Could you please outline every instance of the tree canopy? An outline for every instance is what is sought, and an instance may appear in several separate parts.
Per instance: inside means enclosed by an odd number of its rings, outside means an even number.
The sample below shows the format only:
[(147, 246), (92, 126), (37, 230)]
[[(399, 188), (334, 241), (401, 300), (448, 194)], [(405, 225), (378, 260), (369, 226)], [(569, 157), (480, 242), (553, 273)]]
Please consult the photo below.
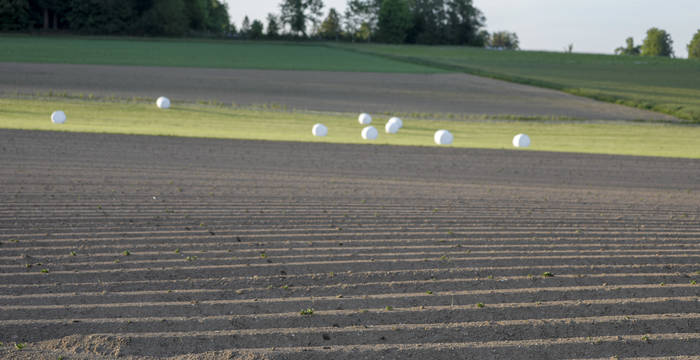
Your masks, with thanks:
[(328, 15), (322, 23), (320, 27), (319, 32), (322, 38), (332, 40), (337, 40), (342, 34), (342, 29), (340, 17), (336, 10), (332, 7), (329, 11)]
[(378, 40), (389, 43), (403, 43), (407, 35), (407, 31), (411, 26), (411, 13), (406, 0), (383, 0), (380, 9), (378, 19)]
[(641, 56), (660, 56), (669, 57), (673, 56), (673, 51), (672, 46), (673, 42), (669, 34), (665, 31), (654, 27), (647, 31), (647, 36), (644, 41), (641, 48)]
[(23, 31), (37, 29), (66, 30), (77, 33), (123, 35), (172, 35), (177, 36), (193, 33), (225, 34), (230, 31), (230, 22), (226, 5), (220, 0), (0, 0), (0, 30)]
[(641, 53), (641, 45), (635, 46), (633, 37), (628, 37), (626, 40), (626, 46), (624, 47), (619, 47), (615, 49), (615, 54), (622, 55), (628, 55), (633, 56), (640, 55)]
[(700, 59), (700, 28), (695, 34), (692, 39), (690, 43), (687, 46), (688, 54), (688, 58)]
[(519, 40), (517, 34), (513, 32), (499, 31), (500, 32), (495, 32), (488, 37), (487, 42), (490, 47), (511, 50), (519, 50)]

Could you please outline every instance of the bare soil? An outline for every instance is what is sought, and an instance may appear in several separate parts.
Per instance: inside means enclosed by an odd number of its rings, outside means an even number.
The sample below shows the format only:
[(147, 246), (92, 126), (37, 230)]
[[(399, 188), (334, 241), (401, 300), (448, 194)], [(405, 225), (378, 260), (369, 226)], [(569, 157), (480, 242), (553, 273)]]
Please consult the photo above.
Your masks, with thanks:
[(1, 359), (253, 359), (463, 359), (557, 359), (662, 358), (697, 359), (700, 352), (700, 285), (700, 209), (700, 160), (511, 151), (198, 139), (0, 130), (0, 339)]
[(11, 94), (16, 92), (29, 94), (64, 93), (71, 95), (157, 98), (164, 95), (176, 101), (212, 100), (241, 105), (272, 104), (290, 109), (339, 112), (390, 112), (430, 114), (501, 115), (532, 116), (597, 120), (676, 120), (672, 116), (587, 99), (551, 90), (462, 74), (402, 74), (212, 69), (187, 68), (50, 64), (0, 63), (0, 92)]

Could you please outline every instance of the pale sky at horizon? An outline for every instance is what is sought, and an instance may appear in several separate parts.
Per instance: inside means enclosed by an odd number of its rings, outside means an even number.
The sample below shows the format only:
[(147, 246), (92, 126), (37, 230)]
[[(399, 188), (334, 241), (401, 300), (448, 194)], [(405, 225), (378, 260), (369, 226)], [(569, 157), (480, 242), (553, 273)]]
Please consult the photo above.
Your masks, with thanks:
[[(626, 38), (630, 36), (634, 37), (635, 44), (640, 44), (646, 35), (646, 30), (652, 27), (658, 27), (669, 32), (674, 42), (675, 57), (687, 57), (687, 45), (693, 36), (700, 28), (700, 0), (668, 0), (659, 5), (659, 0), (597, 0), (579, 1), (555, 0), (474, 0), (474, 5), (486, 15), (486, 27), (489, 32), (503, 30), (516, 32), (519, 36), (521, 48), (527, 50), (539, 50), (562, 51), (569, 43), (574, 43), (574, 52), (580, 52), (612, 54), (617, 47), (623, 46)], [(244, 16), (265, 21), (267, 14), (271, 12), (278, 14), (280, 0), (225, 0), (228, 4), (232, 21), (239, 26)], [(324, 14), (332, 7), (342, 13), (346, 7), (347, 0), (324, 0)]]

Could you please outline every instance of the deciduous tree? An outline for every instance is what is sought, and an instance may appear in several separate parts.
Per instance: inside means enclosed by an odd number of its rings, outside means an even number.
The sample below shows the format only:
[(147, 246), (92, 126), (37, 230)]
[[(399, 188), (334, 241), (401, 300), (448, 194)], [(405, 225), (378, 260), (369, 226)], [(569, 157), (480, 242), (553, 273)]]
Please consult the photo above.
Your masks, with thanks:
[(322, 0), (284, 0), (280, 6), (281, 12), (280, 18), (283, 24), (287, 24), (295, 35), (307, 36), (307, 22), (310, 22), (312, 26), (312, 31), (316, 31), (320, 22), (320, 19), (324, 5)]
[(654, 27), (647, 31), (647, 36), (644, 41), (641, 48), (641, 56), (660, 56), (669, 57), (673, 56), (673, 51), (672, 46), (673, 42), (669, 34), (665, 31)]
[(688, 54), (688, 58), (691, 59), (700, 59), (700, 28), (695, 34), (692, 39), (690, 43), (687, 46)]
[(379, 11), (381, 6), (381, 0), (350, 0), (347, 4), (347, 8), (345, 13), (346, 29), (354, 39), (356, 37), (370, 41), (374, 32), (376, 31)]
[(628, 37), (626, 40), (626, 46), (624, 47), (619, 47), (615, 49), (615, 54), (622, 55), (628, 55), (633, 56), (640, 55), (641, 51), (641, 45), (635, 46), (633, 37)]
[(447, 36), (450, 43), (460, 45), (484, 46), (486, 39), (484, 35), (487, 33), (481, 31), (486, 19), (480, 10), (473, 6), (472, 0), (448, 0), (447, 5), (447, 26), (448, 32)]
[(515, 32), (499, 31), (500, 32), (495, 32), (489, 36), (488, 42), (489, 46), (495, 48), (499, 48), (511, 50), (519, 50), (519, 40), (517, 35)]

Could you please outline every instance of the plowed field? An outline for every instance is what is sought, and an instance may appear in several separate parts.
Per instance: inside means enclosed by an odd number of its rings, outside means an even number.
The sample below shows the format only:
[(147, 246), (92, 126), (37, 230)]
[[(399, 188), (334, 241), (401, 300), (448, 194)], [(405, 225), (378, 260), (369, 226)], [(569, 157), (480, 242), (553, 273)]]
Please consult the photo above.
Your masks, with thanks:
[(243, 141), (0, 130), (0, 342), (0, 359), (200, 358), (205, 359), (407, 359), (501, 358), (518, 359), (698, 358), (700, 347), (700, 225), (700, 160), (486, 150)]

